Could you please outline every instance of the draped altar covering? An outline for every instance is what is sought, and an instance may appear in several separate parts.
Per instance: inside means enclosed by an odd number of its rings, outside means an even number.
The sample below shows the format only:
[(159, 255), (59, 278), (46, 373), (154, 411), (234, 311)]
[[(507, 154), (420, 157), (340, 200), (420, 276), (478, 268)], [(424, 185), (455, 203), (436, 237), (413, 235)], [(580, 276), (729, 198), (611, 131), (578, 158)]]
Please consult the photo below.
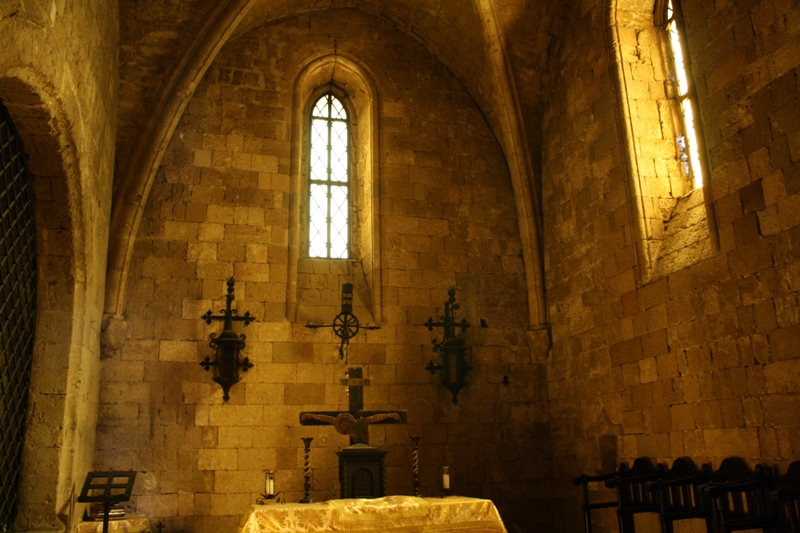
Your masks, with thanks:
[[(116, 520), (109, 520), (109, 533), (151, 533), (152, 531), (150, 522), (148, 517), (144, 516), (126, 516), (125, 518)], [(100, 521), (88, 521), (78, 524), (77, 533), (102, 533), (103, 529), (103, 523), (101, 519)]]
[(408, 496), (391, 496), (377, 499), (352, 499), (334, 500), (315, 504), (253, 505), (245, 524), (239, 533), (271, 533), (276, 532), (291, 533), (346, 531), (353, 533), (383, 531), (393, 531), (410, 533), (434, 531), (440, 533), (452, 532), (493, 533), (507, 533), (494, 504), (489, 500), (453, 496), (445, 498), (420, 498)]

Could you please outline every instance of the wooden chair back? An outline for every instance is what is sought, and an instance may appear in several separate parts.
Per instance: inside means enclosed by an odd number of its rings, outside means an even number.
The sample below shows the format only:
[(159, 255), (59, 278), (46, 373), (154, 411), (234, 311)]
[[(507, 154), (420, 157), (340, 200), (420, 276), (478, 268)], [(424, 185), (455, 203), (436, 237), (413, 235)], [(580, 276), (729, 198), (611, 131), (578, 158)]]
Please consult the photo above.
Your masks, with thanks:
[(609, 488), (616, 488), (618, 497), (618, 505), (617, 510), (620, 533), (635, 533), (634, 517), (636, 514), (648, 512), (659, 513), (659, 503), (650, 489), (648, 484), (657, 480), (664, 474), (664, 464), (653, 465), (649, 458), (637, 458), (634, 462), (632, 467), (628, 468), (626, 464), (621, 465), (617, 477), (605, 483)]
[(796, 461), (791, 463), (786, 473), (778, 480), (777, 487), (771, 493), (772, 499), (776, 506), (776, 512), (783, 531), (790, 533), (800, 533), (800, 461)]
[(617, 500), (594, 502), (591, 501), (589, 493), (588, 484), (596, 482), (606, 482), (619, 476), (617, 472), (613, 472), (609, 474), (595, 476), (583, 475), (572, 480), (573, 485), (582, 486), (584, 500), (583, 509), (584, 529), (585, 533), (592, 533), (592, 512), (597, 509), (617, 507)]
[(765, 532), (777, 531), (774, 512), (769, 493), (774, 483), (770, 467), (759, 465), (752, 471), (743, 459), (734, 457), (725, 459), (718, 470), (711, 475), (709, 483), (701, 487), (706, 507), (707, 528), (709, 532), (719, 533), (753, 529), (760, 529)]
[(702, 504), (702, 499), (697, 489), (701, 485), (708, 482), (711, 471), (710, 465), (705, 464), (698, 470), (693, 460), (687, 457), (681, 457), (674, 461), (671, 469), (664, 473), (663, 477), (650, 486), (656, 495), (659, 505), (662, 533), (672, 533), (674, 529), (674, 522), (680, 520), (705, 517), (705, 511)]

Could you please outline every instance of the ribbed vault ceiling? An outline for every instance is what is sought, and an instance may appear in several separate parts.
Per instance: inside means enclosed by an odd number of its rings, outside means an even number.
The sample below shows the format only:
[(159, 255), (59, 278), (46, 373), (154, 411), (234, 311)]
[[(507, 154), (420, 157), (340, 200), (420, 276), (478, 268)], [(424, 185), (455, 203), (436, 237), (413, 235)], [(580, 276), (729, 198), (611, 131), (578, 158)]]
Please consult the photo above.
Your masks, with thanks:
[(538, 213), (542, 115), (546, 100), (547, 72), (571, 0), (120, 0), (119, 92), (115, 186), (106, 306), (107, 313), (118, 315), (123, 311), (126, 280), (135, 237), (152, 181), (172, 132), (207, 67), (225, 42), (257, 27), (296, 15), (339, 9), (360, 9), (416, 39), (458, 77), (484, 114), (505, 153), (512, 178), (529, 289), (530, 321), (532, 328), (546, 320), (541, 265), (540, 219)]
[[(374, 15), (418, 40), (456, 74), (493, 123), (491, 98), (497, 97), (493, 68), (488, 52), (499, 44), (506, 55), (507, 66), (518, 96), (518, 107), (530, 145), (533, 160), (537, 160), (539, 123), (543, 99), (543, 83), (547, 68), (548, 52), (555, 44), (570, 0), (256, 0), (235, 34), (240, 34), (260, 25), (302, 13), (339, 8), (357, 8)], [(216, 0), (120, 0), (121, 80), (119, 124), (118, 163), (122, 163), (147, 111), (157, 98), (161, 82), (178, 57), (183, 44), (189, 41)], [(496, 33), (488, 32), (482, 13), (493, 13)]]

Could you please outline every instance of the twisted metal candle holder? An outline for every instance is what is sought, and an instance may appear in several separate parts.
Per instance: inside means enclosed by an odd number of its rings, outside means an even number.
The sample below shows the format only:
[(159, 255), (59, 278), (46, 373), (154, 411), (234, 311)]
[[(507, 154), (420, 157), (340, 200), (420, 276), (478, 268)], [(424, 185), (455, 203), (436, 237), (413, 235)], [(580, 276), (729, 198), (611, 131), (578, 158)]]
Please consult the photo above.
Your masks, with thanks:
[(420, 496), (419, 485), (419, 452), (418, 447), (421, 436), (411, 436), (410, 438), (412, 441), (412, 465), (413, 487), (413, 494), (416, 498)]
[(314, 438), (308, 437), (302, 439), (304, 445), (304, 492), (305, 490), (304, 498), (299, 501), (299, 503), (314, 503), (314, 501), (310, 494), (311, 488), (311, 479), (310, 456), (310, 445)]

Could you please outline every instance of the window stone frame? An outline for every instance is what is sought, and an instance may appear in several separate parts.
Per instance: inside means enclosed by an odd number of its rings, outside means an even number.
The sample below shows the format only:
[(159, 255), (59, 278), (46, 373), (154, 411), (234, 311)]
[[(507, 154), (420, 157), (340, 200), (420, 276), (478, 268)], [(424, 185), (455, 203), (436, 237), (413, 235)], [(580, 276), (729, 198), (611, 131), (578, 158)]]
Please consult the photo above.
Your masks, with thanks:
[[(628, 201), (637, 261), (636, 273), (639, 284), (644, 284), (701, 260), (720, 249), (715, 213), (710, 192), (710, 178), (703, 142), (702, 117), (695, 106), (695, 121), (701, 165), (705, 181), (702, 188), (695, 189), (678, 165), (676, 134), (683, 127), (676, 100), (670, 98), (669, 85), (666, 78), (670, 53), (667, 34), (661, 23), (667, 0), (611, 0), (608, 5), (607, 43), (616, 87), (620, 142), (623, 160), (628, 172)], [(706, 245), (695, 241), (685, 244), (695, 252), (689, 254), (673, 253), (665, 261), (662, 257), (674, 247), (675, 235), (681, 231), (677, 224), (669, 224), (674, 217), (685, 221), (685, 211), (692, 210), (696, 219), (698, 204), (702, 204), (702, 222), (707, 228)], [(691, 66), (691, 53), (687, 50), (687, 72), (696, 85)], [(696, 253), (697, 248), (708, 247), (708, 252)], [(643, 72), (652, 72), (652, 77), (642, 76)]]
[[(293, 90), (291, 143), (289, 237), (286, 310), (287, 321), (294, 322), (298, 320), (298, 275), (301, 270), (316, 269), (314, 262), (330, 263), (319, 268), (352, 274), (354, 280), (362, 301), (368, 307), (375, 324), (382, 321), (382, 280), (379, 172), (379, 99), (374, 77), (364, 65), (355, 59), (334, 50), (309, 59), (295, 79)], [(350, 157), (350, 259), (308, 258), (308, 216), (307, 212), (308, 166), (310, 143), (310, 113), (313, 105), (325, 92), (333, 92), (346, 108), (349, 116)]]

